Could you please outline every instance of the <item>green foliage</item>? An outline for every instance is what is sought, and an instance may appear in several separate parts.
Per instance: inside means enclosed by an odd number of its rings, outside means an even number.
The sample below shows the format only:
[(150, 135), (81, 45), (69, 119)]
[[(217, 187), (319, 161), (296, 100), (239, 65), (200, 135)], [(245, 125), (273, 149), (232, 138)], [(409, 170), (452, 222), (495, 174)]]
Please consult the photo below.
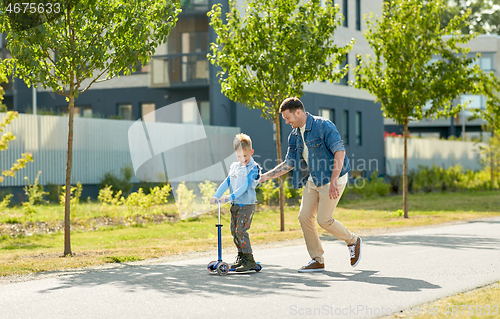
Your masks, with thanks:
[[(71, 186), (70, 191), (70, 204), (73, 208), (74, 207), (80, 203), (80, 199), (82, 190), (82, 184), (78, 181), (76, 187), (75, 186)], [(60, 199), (60, 204), (64, 206), (65, 204), (65, 198), (66, 186), (62, 186), (61, 188)]]
[(261, 183), (259, 186), (263, 196), (263, 200), (266, 205), (270, 205), (272, 199), (277, 196), (279, 192), (279, 188), (277, 188), (274, 181), (272, 180), (268, 180), (268, 181)]
[(284, 185), (284, 195), (286, 199), (290, 199), (290, 198), (294, 197), (295, 193), (293, 188), (291, 184), (288, 180), (285, 180)]
[[(20, 158), (15, 162), (9, 170), (4, 170), (0, 176), (0, 183), (4, 180), (4, 176), (15, 177), (16, 172), (25, 167), (28, 162), (33, 162), (33, 158), (31, 153), (23, 153)], [(11, 132), (5, 132), (0, 138), (0, 152), (8, 149), (8, 143), (16, 138)], [(9, 125), (15, 118), (18, 118), (18, 112), (9, 111), (4, 119), (0, 123), (0, 133), (4, 131), (5, 126)], [(0, 66), (0, 84), (2, 81), (2, 76), (3, 76), (1, 64)], [(0, 91), (0, 102), (3, 97)]]
[(121, 195), (122, 193), (120, 189), (115, 195), (113, 195), (113, 191), (110, 186), (103, 187), (105, 188), (100, 189), (98, 197), (99, 202), (104, 206), (109, 205), (115, 206), (123, 204), (121, 200)]
[(113, 173), (109, 172), (105, 174), (103, 179), (101, 180), (100, 187), (102, 189), (108, 186), (111, 186), (112, 191), (115, 192), (121, 191), (125, 197), (129, 194), (133, 187), (133, 185), (131, 182), (134, 173), (133, 168), (129, 166), (124, 166), (126, 167), (121, 168), (121, 177), (116, 177)]
[(147, 210), (153, 206), (159, 206), (168, 203), (168, 198), (172, 189), (170, 185), (166, 184), (161, 187), (157, 186), (151, 188), (147, 194), (140, 188), (135, 192), (129, 194), (126, 198), (122, 196), (122, 191), (113, 192), (111, 186), (107, 186), (99, 191), (98, 198), (103, 208), (109, 205), (113, 207), (123, 205), (127, 206), (129, 213), (136, 211), (136, 208)]
[(177, 195), (176, 202), (179, 213), (180, 218), (183, 220), (187, 219), (192, 212), (192, 207), (194, 200), (196, 196), (193, 190), (189, 190), (185, 184), (185, 182), (181, 182), (178, 186), (176, 190)]
[(30, 184), (28, 177), (24, 177), (27, 183), (27, 184), (24, 188), (25, 193), (28, 198), (28, 201), (22, 203), (23, 208), (23, 212), (25, 216), (25, 218), (31, 221), (33, 216), (37, 211), (35, 207), (36, 204), (41, 204), (45, 203), (43, 196), (47, 194), (44, 190), (43, 186), (38, 184), (39, 177), (42, 171), (39, 171), (35, 180), (33, 184)]
[[(463, 15), (454, 17), (445, 28), (440, 28), (440, 19), (446, 7), (443, 0), (430, 1), (416, 0), (393, 0), (384, 3), (382, 18), (376, 18), (373, 14), (366, 20), (367, 28), (366, 37), (375, 54), (375, 58), (368, 57), (357, 67), (356, 86), (364, 89), (374, 95), (381, 104), (384, 116), (394, 119), (399, 124), (404, 124), (408, 119), (419, 120), (425, 118), (456, 115), (463, 106), (453, 106), (453, 100), (465, 93), (472, 94), (479, 91), (483, 75), (478, 65), (473, 65), (475, 58), (467, 58), (468, 49), (461, 45), (473, 39), (475, 35), (462, 34), (459, 30), (466, 22), (471, 11), (466, 11)], [(433, 56), (441, 56), (442, 60), (431, 62)]]
[(58, 203), (60, 202), (60, 194), (62, 190), (62, 185), (58, 185), (50, 183), (48, 183), (47, 186), (48, 191), (47, 196), (49, 202)]
[[(95, 0), (80, 0), (68, 2), (74, 7), (66, 14), (60, 15), (49, 23), (43, 23), (30, 29), (20, 30), (13, 25), (8, 15), (0, 15), (0, 32), (7, 33), (7, 49), (12, 53), (12, 58), (5, 61), (10, 71), (30, 83), (41, 83), (44, 88), (49, 88), (54, 91), (77, 97), (85, 88), (79, 87), (89, 78), (93, 84), (102, 76), (108, 79), (124, 74), (129, 75), (140, 61), (145, 66), (158, 46), (165, 42), (176, 21), (180, 10), (178, 1), (152, 0), (133, 1), (119, 0), (112, 0), (101, 3)], [(61, 6), (66, 7), (64, 1)]]
[(105, 257), (106, 262), (111, 263), (118, 263), (131, 262), (144, 260), (144, 258), (136, 256), (137, 255), (128, 255), (126, 256), (113, 256)]
[(463, 25), (461, 32), (465, 34), (474, 33), (486, 34), (484, 33), (500, 34), (500, 11), (494, 7), (500, 5), (500, 0), (477, 0), (473, 1), (467, 0), (447, 0), (447, 7), (441, 19), (441, 26), (446, 26), (453, 17), (461, 15), (469, 9), (471, 12), (467, 19), (468, 23)]
[(11, 198), (13, 197), (13, 194), (8, 194), (3, 197), (2, 201), (0, 201), (0, 213), (9, 206)]
[(391, 190), (391, 186), (388, 182), (387, 184), (382, 177), (378, 177), (378, 171), (374, 171), (369, 178), (358, 178), (356, 179), (353, 187), (348, 186), (348, 192), (353, 192), (364, 197), (371, 197), (376, 195), (381, 196), (386, 196), (390, 194)]
[[(470, 9), (459, 16), (453, 17), (446, 26), (441, 27), (441, 20), (446, 7), (445, 0), (428, 1), (424, 0), (390, 0), (383, 3), (383, 16), (379, 19), (372, 13), (366, 21), (367, 29), (365, 36), (375, 55), (374, 59), (368, 56), (362, 60), (356, 70), (356, 87), (364, 89), (376, 97), (376, 102), (380, 102), (384, 117), (391, 118), (404, 127), (404, 148), (407, 149), (408, 124), (410, 120), (421, 120), (425, 118), (434, 118), (454, 116), (465, 106), (461, 104), (453, 105), (454, 100), (463, 94), (482, 94), (487, 78), (478, 65), (474, 65), (475, 58), (468, 58), (469, 49), (464, 44), (475, 38), (476, 34), (464, 34), (459, 30), (469, 23)], [(403, 207), (407, 218), (407, 159), (405, 155), (403, 178)], [(437, 56), (442, 58), (437, 61), (431, 60)]]
[(210, 200), (217, 189), (217, 184), (208, 180), (207, 180), (203, 183), (200, 183), (198, 186), (202, 195), (202, 203), (206, 205), (210, 205)]

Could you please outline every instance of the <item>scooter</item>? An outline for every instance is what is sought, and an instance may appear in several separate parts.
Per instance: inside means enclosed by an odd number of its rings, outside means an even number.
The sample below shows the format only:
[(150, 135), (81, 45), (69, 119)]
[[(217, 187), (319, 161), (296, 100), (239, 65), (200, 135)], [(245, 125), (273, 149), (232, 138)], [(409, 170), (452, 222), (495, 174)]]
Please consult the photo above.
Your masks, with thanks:
[[(222, 252), (221, 229), (222, 226), (221, 221), (221, 202), (222, 201), (218, 200), (218, 224), (214, 225), (218, 228), (218, 261), (212, 261), (207, 265), (207, 269), (210, 274), (226, 275), (230, 271), (235, 271), (235, 269), (230, 269), (230, 267), (227, 263), (222, 261)], [(261, 271), (262, 267), (258, 261), (257, 266), (251, 269), (257, 272)]]

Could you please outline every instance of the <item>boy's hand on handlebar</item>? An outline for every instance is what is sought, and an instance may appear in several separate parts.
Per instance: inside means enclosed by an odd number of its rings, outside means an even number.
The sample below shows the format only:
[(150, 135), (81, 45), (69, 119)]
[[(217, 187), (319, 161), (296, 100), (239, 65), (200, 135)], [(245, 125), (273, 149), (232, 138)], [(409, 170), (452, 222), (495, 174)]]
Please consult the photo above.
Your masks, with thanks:
[(209, 202), (211, 203), (209, 204), (215, 205), (213, 204), (217, 204), (219, 200), (215, 197), (212, 197)]
[(222, 204), (226, 203), (230, 200), (229, 197), (230, 196), (225, 195), (221, 197), (220, 201)]

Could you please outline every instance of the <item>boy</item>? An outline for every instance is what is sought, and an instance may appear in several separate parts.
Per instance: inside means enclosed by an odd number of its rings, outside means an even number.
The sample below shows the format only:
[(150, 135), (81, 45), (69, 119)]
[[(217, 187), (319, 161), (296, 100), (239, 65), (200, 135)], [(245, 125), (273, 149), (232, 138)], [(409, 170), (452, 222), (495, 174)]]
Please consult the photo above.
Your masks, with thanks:
[[(231, 164), (228, 177), (223, 181), (210, 201), (211, 204), (215, 204), (220, 200), (221, 204), (231, 200), (231, 233), (235, 244), (238, 250), (238, 255), (235, 263), (229, 266), (237, 272), (243, 272), (248, 271), (257, 266), (253, 256), (248, 231), (250, 227), (255, 210), (256, 196), (255, 188), (259, 181), (261, 170), (260, 166), (256, 163), (252, 157), (254, 151), (252, 147), (252, 141), (248, 135), (241, 133), (236, 136), (233, 146), (237, 156), (238, 161)], [(229, 187), (230, 195), (221, 196)]]

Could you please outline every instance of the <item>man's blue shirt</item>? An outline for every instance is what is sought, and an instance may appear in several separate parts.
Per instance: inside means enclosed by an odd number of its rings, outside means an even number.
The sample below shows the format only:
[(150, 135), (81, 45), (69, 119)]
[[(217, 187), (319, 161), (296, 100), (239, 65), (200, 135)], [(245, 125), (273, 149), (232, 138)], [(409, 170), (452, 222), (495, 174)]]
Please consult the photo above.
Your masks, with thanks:
[[(302, 157), (304, 147), (304, 143), (299, 128), (293, 129), (288, 138), (288, 148), (285, 160), (286, 165), (293, 167), (292, 176), (292, 184), (295, 189), (303, 187), (306, 183), (310, 174), (316, 186), (321, 186), (330, 182), (332, 173), (334, 166), (334, 154), (339, 151), (345, 151), (344, 143), (335, 125), (330, 121), (324, 118), (307, 113), (307, 119), (304, 134), (304, 138), (309, 151), (308, 166)], [(345, 154), (342, 168), (339, 177), (341, 177), (351, 170), (350, 164), (346, 154)]]

